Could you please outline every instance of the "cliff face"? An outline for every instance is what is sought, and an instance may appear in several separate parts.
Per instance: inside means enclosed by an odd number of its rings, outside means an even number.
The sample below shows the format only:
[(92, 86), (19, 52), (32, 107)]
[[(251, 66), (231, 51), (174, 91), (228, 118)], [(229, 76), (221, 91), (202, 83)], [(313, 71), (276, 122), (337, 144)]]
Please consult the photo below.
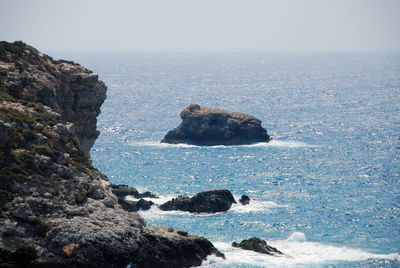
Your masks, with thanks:
[(5, 42), (0, 42), (0, 73), (1, 77), (0, 90), (7, 93), (14, 98), (31, 102), (39, 102), (59, 112), (61, 116), (61, 123), (69, 122), (73, 124), (72, 130), (80, 140), (79, 147), (88, 157), (90, 150), (99, 134), (96, 129), (97, 117), (100, 113), (100, 108), (106, 97), (106, 87), (103, 82), (98, 80), (98, 76), (91, 71), (79, 65), (69, 61), (59, 60), (54, 60), (50, 57), (39, 52), (36, 49), (21, 42), (16, 42), (12, 44)]
[(21, 42), (10, 43), (0, 42), (0, 212), (0, 267), (125, 267), (130, 264), (134, 267), (184, 267), (198, 265), (210, 254), (220, 255), (219, 251), (207, 240), (201, 237), (181, 235), (170, 228), (160, 227), (147, 227), (144, 219), (137, 213), (123, 210), (118, 203), (118, 198), (113, 194), (107, 177), (92, 166), (88, 153), (98, 133), (96, 129), (96, 117), (100, 112), (100, 107), (105, 98), (106, 87), (92, 72), (72, 62), (56, 61)]

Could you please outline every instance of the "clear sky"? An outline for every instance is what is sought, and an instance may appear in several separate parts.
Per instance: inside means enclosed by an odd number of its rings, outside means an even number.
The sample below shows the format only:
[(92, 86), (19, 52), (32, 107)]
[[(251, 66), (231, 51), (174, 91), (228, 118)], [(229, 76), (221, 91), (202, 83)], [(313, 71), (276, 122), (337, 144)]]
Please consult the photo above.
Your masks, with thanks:
[(135, 51), (139, 50), (206, 51), (214, 50), (221, 51), (314, 51), (337, 50), (400, 50), (400, 0), (217, 0), (66, 0), (0, 0), (0, 40), (12, 41), (21, 40), (43, 50), (124, 50)]

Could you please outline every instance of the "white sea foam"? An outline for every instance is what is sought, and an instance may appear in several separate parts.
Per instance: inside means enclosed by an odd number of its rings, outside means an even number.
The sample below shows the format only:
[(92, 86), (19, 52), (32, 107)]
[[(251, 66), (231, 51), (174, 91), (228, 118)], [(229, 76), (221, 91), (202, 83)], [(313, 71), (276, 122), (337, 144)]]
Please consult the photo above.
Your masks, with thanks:
[[(152, 206), (149, 210), (145, 211), (140, 211), (140, 214), (144, 217), (148, 219), (159, 219), (164, 217), (165, 216), (186, 216), (191, 217), (189, 216), (202, 217), (208, 217), (224, 213), (226, 212), (214, 213), (193, 213), (182, 211), (175, 210), (171, 211), (165, 211), (161, 210), (158, 206), (176, 197), (177, 196), (160, 196), (157, 198), (142, 198), (149, 201), (152, 201), (155, 205)], [(128, 196), (127, 195), (126, 200), (133, 201), (137, 201), (139, 200), (132, 196)]]
[(127, 141), (128, 145), (135, 146), (148, 146), (152, 147), (169, 148), (189, 148), (200, 147), (200, 146), (184, 144), (176, 144), (162, 143), (159, 141)]
[(400, 256), (398, 253), (386, 254), (376, 254), (360, 249), (315, 242), (308, 242), (303, 233), (295, 232), (288, 239), (273, 241), (267, 241), (268, 244), (275, 247), (286, 255), (276, 257), (232, 247), (230, 243), (220, 242), (212, 242), (216, 247), (225, 254), (226, 260), (212, 256), (202, 264), (202, 267), (233, 267), (236, 265), (250, 265), (264, 267), (298, 267), (314, 265), (333, 264), (339, 262), (362, 261), (370, 259), (380, 259), (400, 261)]
[[(232, 206), (228, 212), (210, 213), (192, 213), (181, 211), (166, 211), (160, 210), (157, 206), (158, 206), (176, 197), (177, 196), (160, 196), (157, 198), (143, 198), (143, 199), (154, 202), (155, 206), (152, 206), (150, 210), (146, 211), (140, 211), (145, 216), (151, 218), (159, 218), (163, 216), (170, 215), (194, 216), (203, 217), (211, 216), (225, 213), (244, 213), (263, 212), (267, 212), (274, 208), (283, 207), (287, 207), (287, 205), (278, 204), (272, 201), (260, 201), (251, 199), (249, 205), (243, 205), (238, 202), (241, 196), (234, 196), (236, 201), (239, 203), (235, 204), (232, 204)], [(132, 196), (127, 196), (125, 200), (132, 201), (137, 201), (139, 200)]]
[(288, 141), (272, 139), (269, 143), (262, 142), (249, 145), (243, 145), (241, 146), (250, 147), (285, 147), (290, 148), (309, 147), (315, 147), (315, 145), (311, 145), (303, 142), (297, 141), (292, 141), (288, 140)]
[[(151, 201), (157, 205), (160, 205), (172, 199), (173, 198), (175, 198), (175, 196), (159, 196), (156, 198), (149, 198), (147, 197), (142, 199), (144, 199), (150, 201)], [(139, 201), (133, 196), (126, 196), (126, 200), (131, 201)]]
[(201, 146), (185, 144), (184, 143), (176, 144), (161, 143), (160, 141), (129, 141), (128, 144), (132, 146), (148, 146), (166, 148), (215, 148), (238, 147), (236, 146), (245, 147), (284, 147), (289, 148), (312, 147), (316, 147), (315, 145), (311, 145), (303, 142), (297, 141), (292, 141), (276, 140), (274, 139), (267, 143), (263, 142), (247, 145), (240, 145), (226, 146), (222, 145), (208, 146)]
[(245, 205), (243, 205), (239, 202), (240, 196), (234, 196), (236, 201), (238, 202), (237, 204), (233, 204), (230, 210), (228, 210), (234, 213), (242, 213), (263, 212), (267, 212), (274, 208), (283, 207), (287, 207), (287, 205), (278, 204), (272, 201), (263, 201), (255, 200), (251, 199), (249, 204)]

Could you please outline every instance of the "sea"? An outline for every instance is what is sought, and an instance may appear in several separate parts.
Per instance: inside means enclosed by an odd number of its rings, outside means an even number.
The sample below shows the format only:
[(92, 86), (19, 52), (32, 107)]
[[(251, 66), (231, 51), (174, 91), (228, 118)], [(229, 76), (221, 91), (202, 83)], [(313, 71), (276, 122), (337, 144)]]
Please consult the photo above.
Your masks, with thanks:
[[(98, 118), (98, 129), (101, 133), (91, 151), (94, 166), (100, 169), (114, 184), (126, 184), (142, 191), (150, 191), (160, 198), (150, 199), (158, 205), (182, 194), (192, 195), (209, 189), (229, 189), (237, 200), (244, 194), (250, 196), (250, 205), (234, 204), (228, 212), (209, 214), (193, 214), (177, 211), (163, 212), (155, 204), (150, 210), (138, 212), (147, 220), (148, 226), (167, 226), (207, 238), (226, 256), (225, 260), (212, 256), (202, 263), (202, 267), (400, 267), (400, 53), (393, 52), (115, 52), (49, 51), (53, 57), (72, 60), (96, 72), (108, 87), (107, 98), (101, 108), (101, 114)], [(180, 112), (191, 103), (216, 108), (244, 113), (258, 117), (272, 138), (271, 142), (239, 146), (214, 146), (172, 145), (160, 143), (165, 134), (181, 122)], [(262, 238), (285, 254), (278, 257), (235, 248), (230, 244), (252, 237)]]

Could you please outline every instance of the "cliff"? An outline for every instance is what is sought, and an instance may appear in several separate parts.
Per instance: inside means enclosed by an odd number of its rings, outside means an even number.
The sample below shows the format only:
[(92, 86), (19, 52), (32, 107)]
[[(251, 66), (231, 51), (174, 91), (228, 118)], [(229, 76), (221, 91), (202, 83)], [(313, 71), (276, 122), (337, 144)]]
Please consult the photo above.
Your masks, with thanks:
[(60, 60), (54, 60), (50, 57), (39, 52), (32, 47), (20, 42), (11, 43), (0, 42), (0, 72), (1, 78), (0, 88), (1, 92), (6, 93), (13, 98), (29, 102), (40, 103), (47, 106), (60, 113), (60, 122), (64, 124), (67, 122), (73, 123), (73, 132), (79, 139), (79, 148), (88, 156), (90, 150), (99, 134), (96, 129), (97, 117), (100, 113), (100, 108), (106, 97), (106, 87), (103, 82), (98, 80), (98, 76), (91, 71), (77, 64), (70, 61)]
[(223, 110), (211, 108), (207, 108), (196, 104), (191, 104), (182, 111), (180, 115), (182, 119), (182, 123), (172, 130), (168, 132), (161, 142), (174, 144), (183, 143), (197, 145), (233, 145), (250, 144), (260, 142), (268, 142), (270, 138), (266, 131), (261, 125), (261, 121), (253, 116), (237, 112), (231, 112)]
[(133, 267), (184, 267), (198, 265), (210, 254), (222, 255), (208, 240), (164, 227), (146, 227), (146, 221), (137, 213), (124, 210), (118, 203), (118, 198), (112, 191), (111, 185), (106, 176), (92, 166), (88, 153), (99, 133), (96, 129), (96, 119), (106, 95), (106, 87), (95, 74), (81, 66), (72, 62), (54, 60), (22, 42), (9, 43), (0, 41), (0, 234), (0, 267), (126, 267), (129, 263)]

